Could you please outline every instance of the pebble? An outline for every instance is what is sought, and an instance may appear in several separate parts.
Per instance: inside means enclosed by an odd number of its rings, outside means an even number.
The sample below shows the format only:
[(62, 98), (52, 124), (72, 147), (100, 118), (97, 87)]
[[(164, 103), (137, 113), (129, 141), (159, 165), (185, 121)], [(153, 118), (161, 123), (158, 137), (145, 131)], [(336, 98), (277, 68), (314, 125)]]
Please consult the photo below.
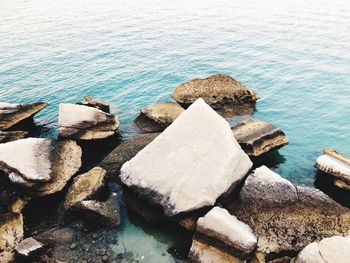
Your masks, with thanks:
[(72, 250), (74, 250), (77, 246), (77, 244), (76, 243), (72, 243), (69, 248)]

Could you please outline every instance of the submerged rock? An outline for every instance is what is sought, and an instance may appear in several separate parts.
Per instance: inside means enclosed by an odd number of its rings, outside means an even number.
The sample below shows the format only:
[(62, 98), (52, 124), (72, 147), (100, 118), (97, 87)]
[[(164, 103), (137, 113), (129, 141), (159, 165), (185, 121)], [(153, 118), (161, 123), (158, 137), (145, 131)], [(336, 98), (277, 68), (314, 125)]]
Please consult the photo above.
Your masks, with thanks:
[(160, 103), (157, 103), (153, 105), (141, 109), (140, 114), (134, 121), (140, 129), (146, 132), (158, 132), (162, 131), (170, 125), (184, 110), (181, 106), (173, 102), (164, 102)]
[(119, 127), (119, 120), (117, 116), (102, 111), (93, 107), (86, 106), (82, 105), (72, 104), (60, 104), (59, 111), (59, 137), (64, 138), (68, 138), (84, 140), (102, 139), (114, 135), (116, 131)]
[(243, 151), (235, 139), (227, 122), (208, 106), (203, 100), (199, 99), (175, 120), (169, 127), (133, 158), (122, 166), (120, 175), (121, 181), (139, 195), (150, 203), (160, 205), (167, 216), (173, 216), (180, 213), (187, 212), (200, 208), (214, 205), (216, 199), (229, 190), (234, 189), (250, 170), (252, 163), (249, 158)]
[(23, 218), (22, 214), (18, 213), (7, 213), (3, 214), (0, 214), (0, 263), (8, 263), (13, 262), (15, 251), (14, 253), (15, 248), (22, 240), (24, 235), (23, 226)]
[(227, 210), (217, 207), (215, 207), (204, 216), (198, 219), (196, 233), (195, 233), (189, 255), (192, 261), (201, 263), (222, 262), (242, 262), (252, 257), (257, 245), (257, 238), (254, 234), (249, 226), (239, 220), (234, 216), (229, 214)]
[(27, 238), (20, 242), (15, 248), (16, 252), (18, 257), (22, 258), (26, 258), (30, 257), (39, 252), (43, 249), (43, 244), (34, 239), (35, 238), (29, 237), (31, 238)]
[(80, 147), (73, 141), (58, 141), (50, 139), (34, 138), (27, 138), (8, 143), (0, 144), (0, 170), (4, 172), (12, 183), (18, 184), (30, 188), (32, 192), (41, 195), (45, 195), (54, 193), (61, 190), (69, 179), (78, 171), (81, 165), (81, 158), (82, 152)]
[(336, 181), (335, 180), (335, 185), (341, 188), (347, 189), (350, 188), (350, 158), (347, 157), (339, 153), (333, 149), (327, 148), (323, 150), (324, 154), (317, 158), (315, 166), (317, 168), (321, 171), (335, 177)]
[(171, 97), (185, 107), (187, 107), (199, 98), (203, 98), (207, 104), (208, 104), (214, 109), (218, 111), (222, 116), (227, 117), (238, 115), (244, 115), (252, 113), (255, 109), (255, 105), (258, 98), (255, 91), (246, 87), (239, 82), (228, 75), (218, 74), (202, 79), (195, 79), (177, 86)]
[(0, 131), (0, 143), (4, 143), (21, 139), (25, 138), (27, 136), (28, 132), (24, 131), (4, 131), (6, 132)]
[(90, 96), (84, 96), (84, 101), (83, 105), (84, 105), (96, 108), (104, 112), (109, 113), (110, 113), (110, 105), (105, 101), (101, 99), (95, 99)]
[(48, 103), (44, 102), (32, 103), (24, 104), (26, 103), (21, 104), (13, 103), (1, 103), (0, 101), (0, 130), (6, 130), (18, 124), (19, 125), (28, 120), (32, 119), (34, 115), (40, 111), (48, 105)]
[(264, 255), (266, 260), (270, 260), (285, 253), (296, 253), (311, 242), (320, 240), (323, 238), (335, 235), (350, 235), (350, 210), (340, 205), (331, 199), (326, 195), (317, 189), (293, 185), (288, 181), (270, 170), (266, 167), (262, 166), (249, 175), (239, 195), (239, 199), (227, 205), (226, 208), (240, 220), (248, 224), (259, 237), (257, 250)]
[(280, 148), (288, 144), (288, 140), (283, 131), (275, 126), (269, 123), (259, 120), (248, 120), (241, 122), (232, 128), (235, 137), (242, 148), (248, 155), (253, 156), (258, 156), (271, 150)]

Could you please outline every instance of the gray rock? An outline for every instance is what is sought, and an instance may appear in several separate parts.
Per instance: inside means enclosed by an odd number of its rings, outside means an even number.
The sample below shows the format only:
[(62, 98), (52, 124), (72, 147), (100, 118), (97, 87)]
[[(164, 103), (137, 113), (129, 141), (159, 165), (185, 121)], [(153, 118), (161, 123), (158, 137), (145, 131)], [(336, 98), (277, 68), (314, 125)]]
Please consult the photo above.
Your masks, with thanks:
[(95, 99), (90, 96), (84, 96), (84, 105), (96, 108), (107, 113), (110, 113), (110, 105), (105, 101), (101, 99)]
[(0, 131), (0, 143), (4, 143), (21, 139), (25, 138), (27, 136), (28, 132), (24, 131), (4, 131), (6, 132)]
[(274, 149), (278, 149), (288, 144), (288, 140), (283, 131), (275, 126), (269, 123), (259, 120), (247, 120), (241, 122), (232, 128), (235, 137), (243, 149), (248, 155), (253, 156), (258, 156), (269, 151)]
[(21, 241), (15, 248), (17, 255), (18, 256), (22, 258), (30, 257), (39, 252), (43, 249), (43, 244), (34, 239), (35, 238), (29, 237), (31, 238), (27, 238)]
[(45, 102), (31, 103), (26, 104), (8, 103), (0, 102), (0, 130), (6, 130), (18, 124), (18, 125), (22, 124), (26, 121), (32, 119), (34, 115), (40, 111), (48, 105), (49, 104)]

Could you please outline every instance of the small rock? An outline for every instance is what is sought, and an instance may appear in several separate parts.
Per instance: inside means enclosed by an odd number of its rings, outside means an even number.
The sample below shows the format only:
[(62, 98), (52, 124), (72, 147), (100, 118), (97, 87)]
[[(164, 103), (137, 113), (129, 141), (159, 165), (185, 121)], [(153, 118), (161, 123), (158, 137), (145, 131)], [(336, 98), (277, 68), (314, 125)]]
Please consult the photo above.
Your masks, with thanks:
[(31, 238), (27, 238), (20, 242), (15, 248), (16, 251), (18, 256), (22, 258), (30, 257), (39, 252), (43, 249), (43, 244), (34, 239), (35, 238), (29, 237)]
[(103, 257), (102, 255), (102, 260), (104, 263), (108, 263), (109, 261), (109, 257), (105, 255)]
[(71, 249), (69, 250), (72, 250), (76, 249), (77, 245), (76, 243), (72, 243), (69, 248)]
[(4, 143), (8, 142), (13, 141), (24, 138), (27, 136), (28, 132), (24, 131), (0, 131), (0, 143)]
[(84, 96), (84, 101), (83, 105), (84, 105), (96, 108), (104, 112), (109, 113), (110, 113), (110, 105), (105, 101), (101, 99), (95, 99), (90, 96)]

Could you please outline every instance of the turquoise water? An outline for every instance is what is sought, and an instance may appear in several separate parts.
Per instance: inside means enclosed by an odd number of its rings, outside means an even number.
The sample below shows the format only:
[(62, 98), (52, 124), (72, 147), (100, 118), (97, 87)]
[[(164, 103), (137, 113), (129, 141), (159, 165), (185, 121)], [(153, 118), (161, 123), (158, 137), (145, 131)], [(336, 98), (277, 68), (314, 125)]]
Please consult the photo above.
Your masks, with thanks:
[[(79, 102), (85, 94), (108, 100), (121, 119), (121, 134), (125, 139), (138, 132), (132, 122), (141, 107), (160, 101), (168, 100), (175, 86), (187, 80), (217, 73), (228, 73), (248, 86), (256, 90), (261, 98), (253, 117), (268, 121), (282, 128), (290, 139), (290, 144), (279, 151), (279, 163), (273, 168), (283, 176), (296, 183), (312, 186), (315, 174), (314, 161), (324, 146), (334, 147), (346, 154), (350, 154), (350, 5), (348, 1), (327, 0), (313, 1), (296, 0), (292, 1), (223, 1), (199, 0), (191, 1), (162, 1), (158, 0), (130, 1), (98, 0), (93, 1), (1, 0), (0, 6), (0, 101), (18, 102), (48, 101), (51, 105), (38, 115), (38, 121), (46, 127), (40, 136), (56, 136), (58, 107), (59, 102)], [(243, 118), (229, 120), (234, 123)]]

